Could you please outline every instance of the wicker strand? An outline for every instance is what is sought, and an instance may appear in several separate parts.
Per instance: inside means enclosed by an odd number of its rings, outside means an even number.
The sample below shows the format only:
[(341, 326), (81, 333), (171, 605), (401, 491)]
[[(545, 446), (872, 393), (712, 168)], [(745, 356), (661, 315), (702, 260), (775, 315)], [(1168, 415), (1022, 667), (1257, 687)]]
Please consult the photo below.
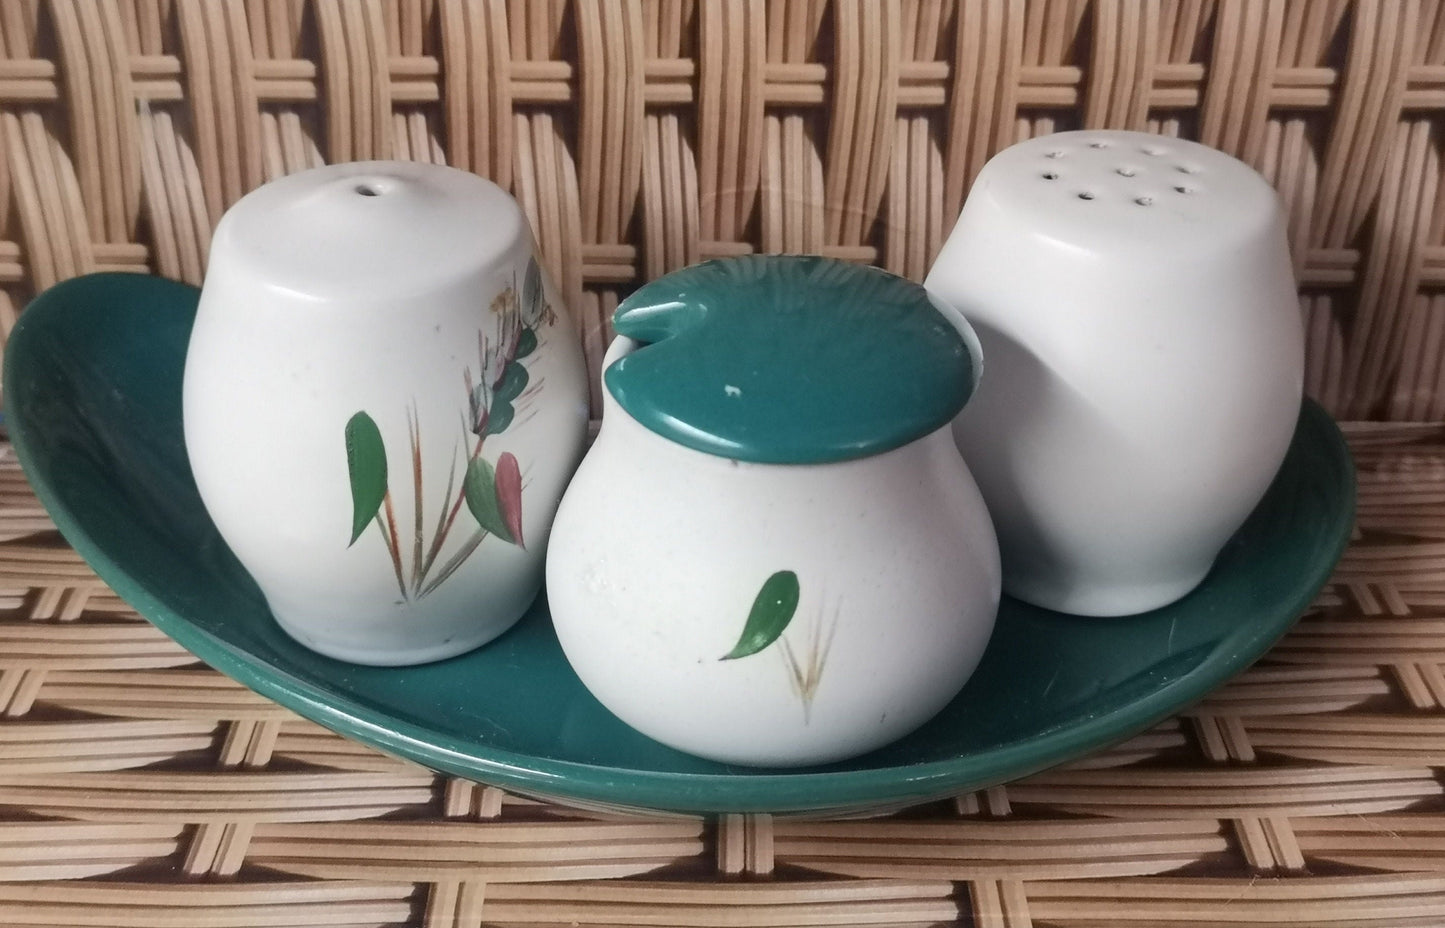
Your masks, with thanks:
[(0, 923), (34, 925), (313, 925), (650, 924), (758, 926), (968, 923), (1000, 927), (1182, 924), (1438, 925), (1445, 910), (1445, 241), (1441, 119), (1445, 111), (1445, 3), (1440, 0), (152, 0), (0, 0), (0, 335), (39, 289), (93, 269), (149, 272), (200, 283), (213, 226), (230, 203), (263, 181), (333, 160), (394, 157), (450, 164), (491, 177), (520, 199), (597, 378), (612, 309), (636, 284), (702, 258), (760, 252), (817, 252), (923, 277), (984, 161), (1011, 141), (1082, 126), (1133, 128), (1200, 139), (1247, 160), (1279, 190), (1287, 211), (1309, 356), (1307, 390), (1348, 424), (1360, 476), (1359, 524), (1351, 551), (1302, 621), (1261, 663), (1177, 718), (1057, 770), (898, 813), (833, 823), (760, 815), (639, 819), (604, 808), (570, 809), (428, 772), (335, 735), (216, 675), (133, 613), (57, 537), (8, 452), (0, 453)]
[(1311, 392), (1348, 418), (1438, 419), (1445, 404), (1439, 366), (1419, 346), (1440, 337), (1434, 300), (1445, 281), (1445, 209), (1440, 208), (1438, 114), (1445, 109), (1445, 6), (1437, 0), (885, 0), (588, 0), (576, 3), (439, 0), (5, 0), (0, 5), (0, 142), (0, 290), (11, 307), (58, 280), (94, 269), (147, 270), (199, 282), (210, 230), (228, 204), (263, 180), (326, 161), (394, 156), (449, 163), (492, 177), (527, 202), (551, 269), (579, 318), (580, 335), (594, 369), (610, 334), (604, 310), (639, 282), (700, 258), (763, 251), (813, 251), (922, 276), (984, 160), (1011, 141), (1078, 125), (1138, 128), (1197, 137), (1261, 168), (1284, 194), (1308, 318)]

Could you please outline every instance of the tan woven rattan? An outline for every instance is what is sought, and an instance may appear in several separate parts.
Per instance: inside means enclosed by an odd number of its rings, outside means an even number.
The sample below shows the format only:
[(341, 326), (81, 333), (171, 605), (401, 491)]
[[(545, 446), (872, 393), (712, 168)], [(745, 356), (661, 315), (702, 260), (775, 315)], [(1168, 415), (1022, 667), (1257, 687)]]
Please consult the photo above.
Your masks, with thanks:
[(53, 531), (8, 452), (0, 461), (0, 924), (53, 926), (650, 925), (748, 926), (930, 924), (970, 921), (985, 928), (1270, 924), (1445, 925), (1445, 295), (1445, 0), (44, 0), (0, 0), (0, 331), (39, 289), (85, 271), (119, 269), (200, 281), (211, 227), (234, 199), (265, 180), (316, 163), (383, 157), (444, 161), (497, 179), (525, 204), (547, 261), (575, 312), (594, 374), (616, 301), (643, 280), (701, 258), (761, 251), (815, 251), (922, 277), (981, 163), (1011, 140), (1071, 127), (1132, 128), (1188, 136), (1239, 155), (1276, 184), (1288, 207), (1308, 341), (1308, 391), (1344, 420), (1362, 473), (1357, 540), (1315, 608), (1264, 661), (1200, 705), (1117, 748), (1027, 780), (883, 818), (833, 823), (754, 816), (653, 820), (568, 811), (429, 773), (327, 733), (201, 666), (112, 595)]

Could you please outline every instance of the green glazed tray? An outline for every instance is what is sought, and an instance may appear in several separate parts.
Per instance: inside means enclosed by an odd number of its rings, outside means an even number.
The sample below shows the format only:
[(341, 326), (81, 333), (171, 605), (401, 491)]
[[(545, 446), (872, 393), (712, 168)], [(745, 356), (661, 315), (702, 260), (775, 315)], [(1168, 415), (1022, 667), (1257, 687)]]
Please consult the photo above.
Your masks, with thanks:
[(209, 665), (325, 727), (440, 771), (573, 804), (696, 813), (748, 811), (850, 813), (920, 802), (1016, 778), (1124, 739), (1192, 703), (1258, 658), (1283, 634), (1322, 586), (1347, 543), (1353, 519), (1354, 486), (1351, 460), (1337, 427), (1317, 405), (1305, 403), (1288, 457), (1272, 487), (1198, 589), (1170, 607), (1123, 619), (1083, 619), (1004, 600), (993, 640), (968, 686), (938, 717), (904, 740), (852, 761), (793, 771), (755, 770), (703, 761), (661, 746), (623, 725), (590, 696), (565, 662), (541, 599), (517, 627), (487, 647), (440, 663), (410, 668), (367, 668), (321, 657), (298, 646), (275, 625), (256, 586), (219, 537), (197, 494), (185, 455), (181, 424), (181, 378), (198, 290), (144, 275), (100, 274), (67, 281), (40, 296), (24, 312), (7, 345), (4, 386), (11, 437), (34, 489), (68, 541), (116, 591), (149, 620)]

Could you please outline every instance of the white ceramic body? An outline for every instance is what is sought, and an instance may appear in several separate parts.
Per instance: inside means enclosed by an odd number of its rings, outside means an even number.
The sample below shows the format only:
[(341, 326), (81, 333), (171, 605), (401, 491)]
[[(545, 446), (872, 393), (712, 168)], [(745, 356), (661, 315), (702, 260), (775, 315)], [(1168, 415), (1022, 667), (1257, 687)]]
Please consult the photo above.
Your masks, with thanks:
[[(802, 765), (841, 759), (886, 744), (919, 726), (953, 698), (973, 671), (992, 631), (1000, 590), (997, 546), (987, 512), (946, 427), (884, 454), (826, 465), (772, 465), (733, 460), (687, 449), (639, 425), (605, 390), (603, 428), (562, 500), (549, 552), (546, 583), (552, 616), (566, 657), (593, 694), (623, 721), (669, 746), (721, 761), (753, 765)], [(762, 582), (780, 569), (797, 573), (800, 592), (796, 614), (778, 642), (748, 657), (721, 661), (737, 641)], [(806, 672), (816, 654), (824, 657), (810, 699), (797, 690), (784, 648)], [(636, 345), (620, 337), (609, 349), (604, 368)]]
[[(186, 363), (183, 414), (187, 450), (202, 499), (225, 540), (261, 588), (279, 624), (298, 641), (328, 656), (369, 664), (414, 664), (462, 653), (499, 635), (522, 615), (541, 588), (547, 536), (558, 500), (582, 453), (586, 429), (586, 375), (580, 349), (554, 288), (539, 275), (551, 311), (534, 323), (537, 347), (522, 360), (531, 386), (515, 400), (512, 424), (484, 438), (479, 457), (497, 466), (505, 453), (520, 463), (521, 546), (490, 533), (464, 554), (481, 525), (460, 496), (467, 464), (477, 447), (468, 380), (482, 381), (482, 339), (492, 347), (506, 342), (503, 291), (522, 292), (534, 243), (519, 206), (495, 185), (471, 174), (436, 166), (382, 162), (337, 165), (284, 178), (250, 193), (229, 211), (217, 228)], [(384, 444), (389, 498), (356, 538), (347, 424), (363, 411), (374, 422)], [(413, 426), (420, 458), (420, 514), (412, 448)], [(428, 558), (438, 534), (445, 540), (435, 557)], [(398, 535), (394, 553), (387, 536), (393, 524)], [(450, 531), (439, 531), (455, 505)], [(454, 560), (458, 567), (432, 588)]]
[(1165, 605), (1194, 589), (1265, 491), (1283, 459), (1299, 414), (1303, 374), (1303, 334), (1280, 205), (1271, 187), (1246, 165), (1202, 145), (1138, 133), (1090, 131), (1041, 137), (1007, 149), (984, 167), (926, 285), (973, 322), (989, 362), (989, 374), (956, 422), (956, 436), (994, 516), (1003, 557), (1005, 591), (1018, 598), (1056, 610), (1087, 615), (1131, 614)]

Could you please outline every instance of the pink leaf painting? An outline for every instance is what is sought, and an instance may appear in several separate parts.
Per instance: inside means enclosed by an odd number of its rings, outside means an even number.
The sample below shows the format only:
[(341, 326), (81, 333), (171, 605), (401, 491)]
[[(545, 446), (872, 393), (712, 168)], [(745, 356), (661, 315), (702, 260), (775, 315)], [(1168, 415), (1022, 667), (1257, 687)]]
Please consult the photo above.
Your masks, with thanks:
[(522, 482), (518, 462), (514, 455), (505, 451), (498, 459), (496, 467), (496, 493), (498, 508), (515, 544), (519, 547), (525, 547), (522, 532)]

